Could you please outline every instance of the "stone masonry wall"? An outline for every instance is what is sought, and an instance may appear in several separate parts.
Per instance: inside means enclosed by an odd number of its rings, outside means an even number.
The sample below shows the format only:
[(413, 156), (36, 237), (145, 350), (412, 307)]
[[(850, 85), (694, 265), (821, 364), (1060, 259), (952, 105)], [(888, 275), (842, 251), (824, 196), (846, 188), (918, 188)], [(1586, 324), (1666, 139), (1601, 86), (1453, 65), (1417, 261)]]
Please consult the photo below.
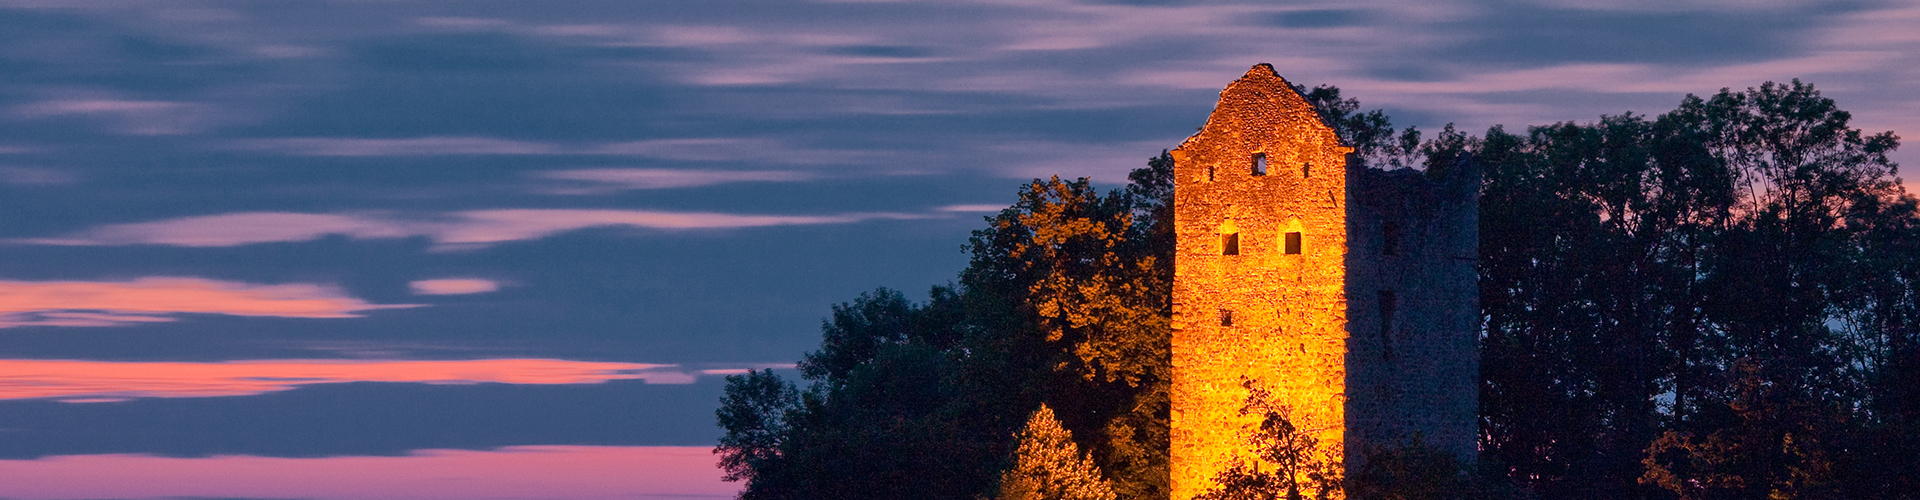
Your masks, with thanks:
[[(1363, 166), (1295, 90), (1263, 63), (1227, 87), (1205, 126), (1175, 150), (1176, 275), (1174, 284), (1171, 485), (1173, 499), (1186, 500), (1215, 487), (1214, 477), (1236, 459), (1249, 459), (1246, 438), (1259, 417), (1239, 415), (1247, 394), (1241, 382), (1248, 379), (1272, 392), (1290, 411), (1296, 426), (1314, 434), (1324, 448), (1343, 452), (1351, 467), (1370, 445), (1396, 445), (1413, 435), (1472, 460), (1477, 424), (1477, 205), (1478, 173), (1469, 161), (1436, 172), (1384, 171)], [(1287, 252), (1287, 234), (1299, 233), (1299, 253)], [(1265, 159), (1264, 176), (1255, 172), (1260, 157)]]
[[(1271, 67), (1262, 63), (1227, 87), (1205, 127), (1172, 152), (1175, 162), (1176, 279), (1174, 284), (1171, 485), (1173, 499), (1188, 499), (1213, 487), (1213, 478), (1238, 455), (1246, 455), (1245, 432), (1258, 424), (1258, 417), (1238, 415), (1247, 394), (1242, 379), (1254, 380), (1292, 408), (1295, 425), (1316, 435), (1324, 446), (1341, 449), (1345, 426), (1347, 300), (1342, 263), (1347, 247), (1345, 156), (1349, 152), (1315, 112)], [(1300, 254), (1285, 254), (1286, 233), (1301, 233)], [(1267, 175), (1254, 175), (1255, 154), (1265, 154)], [(1225, 255), (1229, 234), (1236, 235), (1238, 255)]]
[[(1475, 263), (1478, 249), (1478, 175), (1471, 162), (1462, 162), (1448, 169), (1425, 172), (1406, 170), (1387, 172), (1356, 165), (1350, 173), (1348, 283), (1348, 355), (1347, 444), (1349, 464), (1358, 464), (1369, 445), (1398, 446), (1417, 433), (1425, 442), (1471, 460), (1476, 451), (1478, 378), (1477, 337), (1480, 321)], [(1388, 248), (1389, 232), (1398, 239)], [(1382, 300), (1394, 302), (1383, 310)]]

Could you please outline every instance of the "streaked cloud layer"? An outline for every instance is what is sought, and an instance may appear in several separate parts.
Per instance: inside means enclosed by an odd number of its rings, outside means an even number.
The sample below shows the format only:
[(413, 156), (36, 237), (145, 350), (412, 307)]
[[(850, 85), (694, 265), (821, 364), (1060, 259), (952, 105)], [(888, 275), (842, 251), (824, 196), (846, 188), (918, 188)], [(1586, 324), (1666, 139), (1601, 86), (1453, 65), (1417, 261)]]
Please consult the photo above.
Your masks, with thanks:
[[(691, 384), (702, 371), (682, 369), (674, 365), (577, 361), (546, 359), (412, 360), (248, 360), (211, 363), (0, 359), (0, 400), (50, 398), (73, 402), (109, 402), (135, 398), (172, 398), (242, 396), (289, 390), (305, 385), (356, 382), (386, 382), (458, 385), (485, 383), (524, 384), (590, 384), (616, 380), (644, 380), (650, 383)], [(731, 369), (708, 369), (719, 374), (731, 373)]]
[(727, 171), (671, 169), (630, 169), (607, 168), (603, 169), (581, 169), (544, 172), (540, 177), (581, 182), (585, 186), (555, 191), (571, 194), (589, 194), (621, 189), (658, 189), (696, 187), (739, 182), (790, 182), (814, 179), (817, 175), (796, 171)]
[(485, 451), (453, 450), (417, 450), (406, 456), (364, 457), (285, 458), (246, 456), (218, 456), (206, 458), (177, 458), (136, 455), (81, 455), (48, 457), (35, 460), (0, 460), (0, 475), (12, 479), (3, 487), (10, 499), (114, 498), (306, 498), (336, 500), (381, 500), (395, 498), (466, 500), (503, 499), (529, 500), (626, 499), (729, 499), (739, 492), (737, 484), (722, 482), (709, 447), (573, 446), (513, 446)]
[(160, 245), (190, 247), (223, 247), (264, 243), (312, 241), (332, 234), (358, 239), (427, 237), (446, 248), (470, 248), (503, 242), (543, 238), (558, 233), (594, 227), (624, 227), (677, 230), (739, 228), (794, 225), (841, 224), (875, 220), (897, 220), (923, 218), (928, 216), (902, 213), (860, 213), (825, 215), (771, 215), (633, 210), (505, 209), (458, 212), (435, 217), (402, 218), (387, 214), (319, 214), (272, 212), (233, 213), (136, 223), (108, 225), (61, 237), (17, 239), (14, 243), (73, 246), (126, 245)]
[(448, 278), (444, 279), (418, 280), (409, 283), (409, 287), (416, 295), (459, 295), (490, 292), (499, 290), (499, 283), (491, 280), (468, 278)]
[(312, 284), (289, 284), (263, 285), (182, 277), (151, 277), (122, 282), (55, 281), (47, 282), (0, 281), (0, 328), (27, 326), (113, 326), (174, 321), (174, 315), (187, 313), (298, 318), (354, 318), (369, 310), (420, 307), (413, 304), (371, 304), (345, 294), (337, 288)]
[[(446, 0), (329, 3), (209, 1), (0, 0), (0, 352), (43, 373), (12, 372), (4, 390), (47, 394), (0, 401), (1, 457), (87, 456), (0, 464), (0, 477), (59, 477), (78, 487), (110, 484), (104, 471), (166, 470), (201, 481), (150, 490), (26, 490), (0, 483), (0, 497), (324, 497), (222, 478), (275, 477), (304, 486), (301, 469), (374, 477), (445, 456), (304, 462), (230, 458), (180, 462), (97, 453), (332, 455), (535, 444), (694, 444), (712, 439), (720, 376), (747, 368), (730, 360), (789, 362), (819, 343), (818, 321), (833, 305), (881, 285), (912, 292), (950, 280), (967, 262), (967, 233), (1010, 203), (1025, 178), (1090, 176), (1105, 189), (1200, 127), (1223, 85), (1263, 61), (1297, 84), (1329, 84), (1428, 133), (1450, 122), (1469, 132), (1672, 109), (1684, 96), (1800, 78), (1815, 84), (1868, 130), (1920, 135), (1920, 4), (1900, 1), (1404, 0), (1197, 1), (697, 2)], [(575, 454), (504, 451), (471, 454), (527, 460), (486, 480), (538, 482), (542, 464)], [(391, 498), (420, 484), (396, 480), (335, 497)], [(711, 475), (711, 455), (691, 453), (676, 459)], [(346, 364), (309, 356), (384, 359)], [(1911, 144), (1894, 158), (1920, 162)], [(582, 491), (567, 498), (619, 497)]]

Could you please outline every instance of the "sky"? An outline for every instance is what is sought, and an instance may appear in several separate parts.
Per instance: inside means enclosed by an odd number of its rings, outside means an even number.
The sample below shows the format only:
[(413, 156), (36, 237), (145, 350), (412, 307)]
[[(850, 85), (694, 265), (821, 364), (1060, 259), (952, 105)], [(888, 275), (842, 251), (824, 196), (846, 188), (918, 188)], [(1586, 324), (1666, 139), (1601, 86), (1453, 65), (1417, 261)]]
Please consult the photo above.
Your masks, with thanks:
[[(1293, 2), (1077, 1), (495, 1), (491, 0), (201, 1), (0, 0), (0, 498), (729, 498), (739, 489), (714, 468), (714, 414), (727, 374), (772, 367), (793, 378), (792, 364), (815, 345), (829, 307), (884, 285), (920, 297), (966, 265), (965, 238), (1034, 176), (1088, 177), (1108, 188), (1200, 127), (1225, 84), (1264, 61), (1294, 83), (1335, 85), (1403, 125), (1480, 131), (1669, 111), (1685, 96), (1801, 78), (1853, 113), (1855, 127), (1920, 138), (1920, 3), (1618, 0)], [(1893, 157), (1920, 166), (1911, 146)]]

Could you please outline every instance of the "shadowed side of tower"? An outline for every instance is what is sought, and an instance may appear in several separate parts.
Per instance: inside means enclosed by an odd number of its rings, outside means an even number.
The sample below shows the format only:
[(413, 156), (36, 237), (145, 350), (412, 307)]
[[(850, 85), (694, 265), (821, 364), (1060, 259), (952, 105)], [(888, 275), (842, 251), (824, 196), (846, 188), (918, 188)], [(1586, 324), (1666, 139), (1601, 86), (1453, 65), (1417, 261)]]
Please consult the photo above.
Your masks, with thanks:
[(1251, 379), (1292, 409), (1291, 419), (1328, 449), (1343, 450), (1346, 433), (1347, 351), (1347, 153), (1351, 152), (1299, 94), (1267, 64), (1259, 64), (1226, 88), (1205, 126), (1172, 152), (1175, 162), (1176, 279), (1174, 284), (1171, 485), (1173, 499), (1185, 500), (1214, 487), (1213, 478), (1237, 456), (1246, 456), (1245, 432), (1258, 425), (1258, 417), (1238, 414), (1247, 395), (1241, 381)]
[(1425, 172), (1408, 169), (1385, 171), (1357, 165), (1349, 171), (1348, 254), (1346, 261), (1349, 315), (1348, 332), (1347, 455), (1350, 465), (1364, 459), (1368, 447), (1405, 445), (1416, 434), (1426, 443), (1472, 462), (1477, 455), (1478, 335), (1480, 324), (1477, 278), (1479, 172), (1471, 161), (1464, 159), (1451, 165), (1430, 166)]

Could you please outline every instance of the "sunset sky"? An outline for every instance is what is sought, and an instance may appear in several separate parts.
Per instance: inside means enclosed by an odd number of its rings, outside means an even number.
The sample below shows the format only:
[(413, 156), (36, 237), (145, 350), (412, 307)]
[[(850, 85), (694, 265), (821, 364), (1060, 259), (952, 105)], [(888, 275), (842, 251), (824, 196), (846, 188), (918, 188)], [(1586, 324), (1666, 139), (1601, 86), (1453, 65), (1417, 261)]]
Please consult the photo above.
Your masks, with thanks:
[[(926, 1), (199, 1), (0, 0), (0, 479), (0, 498), (731, 498), (710, 454), (723, 375), (791, 364), (814, 346), (829, 306), (882, 285), (920, 296), (965, 266), (964, 239), (1032, 176), (1090, 177), (1109, 188), (1202, 125), (1221, 88), (1261, 61), (1295, 83), (1328, 84), (1429, 133), (1451, 121), (1469, 132), (1673, 109), (1683, 96), (1802, 78), (1854, 113), (1854, 126), (1920, 139), (1920, 3), (1612, 0), (1302, 2), (1298, 3)], [(1912, 145), (1894, 158), (1920, 166)]]

